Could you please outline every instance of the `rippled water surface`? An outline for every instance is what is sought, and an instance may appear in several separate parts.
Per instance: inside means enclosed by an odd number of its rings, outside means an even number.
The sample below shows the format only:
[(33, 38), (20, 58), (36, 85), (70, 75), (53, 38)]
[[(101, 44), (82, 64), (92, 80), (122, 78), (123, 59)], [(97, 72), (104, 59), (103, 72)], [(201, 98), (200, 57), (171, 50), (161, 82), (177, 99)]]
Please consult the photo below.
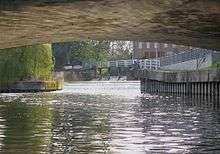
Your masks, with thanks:
[(66, 84), (63, 91), (47, 93), (25, 94), (0, 94), (0, 153), (12, 154), (15, 153), (25, 154), (40, 153), (72, 153), (87, 154), (100, 153), (123, 154), (173, 153), (220, 153), (220, 121), (219, 102), (209, 100), (204, 98), (200, 99), (196, 97), (191, 98), (165, 95), (147, 95), (141, 96), (139, 88), (139, 82), (77, 82), (79, 83)]

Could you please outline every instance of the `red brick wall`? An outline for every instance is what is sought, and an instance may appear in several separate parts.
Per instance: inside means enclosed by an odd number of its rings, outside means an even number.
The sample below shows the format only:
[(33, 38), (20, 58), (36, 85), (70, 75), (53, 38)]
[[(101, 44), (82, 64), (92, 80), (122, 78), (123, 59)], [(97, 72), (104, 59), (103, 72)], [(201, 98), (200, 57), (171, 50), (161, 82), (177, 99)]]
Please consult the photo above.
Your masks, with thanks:
[[(133, 42), (133, 58), (136, 59), (141, 59), (156, 58), (156, 49), (159, 57), (166, 56), (166, 55), (178, 53), (182, 52), (189, 51), (190, 47), (178, 45), (168, 44), (161, 43), (157, 43), (157, 45), (154, 44), (156, 43), (149, 43), (149, 47), (147, 44), (147, 42)], [(157, 50), (156, 48), (154, 47), (157, 47)]]

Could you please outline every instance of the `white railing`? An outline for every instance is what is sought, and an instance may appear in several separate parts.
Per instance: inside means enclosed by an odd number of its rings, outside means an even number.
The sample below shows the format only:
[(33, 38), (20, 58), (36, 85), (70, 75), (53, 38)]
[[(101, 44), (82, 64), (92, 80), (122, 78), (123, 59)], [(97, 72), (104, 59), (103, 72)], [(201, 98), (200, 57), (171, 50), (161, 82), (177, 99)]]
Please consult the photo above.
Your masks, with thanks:
[(85, 63), (83, 66), (83, 68), (92, 69), (90, 68), (97, 67), (102, 68), (119, 67), (135, 67), (142, 70), (148, 69), (152, 70), (156, 70), (160, 68), (160, 60), (152, 59), (142, 59), (140, 60), (124, 60), (110, 61), (106, 62), (92, 63)]
[(141, 70), (146, 70), (147, 69), (152, 70), (152, 69), (156, 70), (160, 68), (160, 61), (159, 60), (155, 60), (154, 58), (154, 60), (144, 59), (142, 61), (141, 59), (139, 65)]
[(160, 68), (160, 62), (159, 60), (151, 59), (143, 59), (141, 60), (125, 60), (111, 61), (107, 62), (107, 66), (110, 67), (134, 67), (132, 66), (136, 65), (140, 68), (139, 69), (143, 70), (146, 69), (154, 69), (156, 70)]
[(110, 67), (132, 67), (134, 63), (134, 61), (132, 60), (119, 60), (117, 61), (111, 61), (107, 62), (107, 66)]

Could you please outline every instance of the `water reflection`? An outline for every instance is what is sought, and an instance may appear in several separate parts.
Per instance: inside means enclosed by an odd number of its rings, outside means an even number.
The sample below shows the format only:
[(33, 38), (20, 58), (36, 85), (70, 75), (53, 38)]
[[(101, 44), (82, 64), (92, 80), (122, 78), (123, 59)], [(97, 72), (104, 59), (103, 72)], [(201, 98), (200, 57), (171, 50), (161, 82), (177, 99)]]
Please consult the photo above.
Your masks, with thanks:
[[(16, 102), (1, 102), (1, 106), (0, 111), (2, 118), (1, 123), (3, 127), (0, 127), (0, 132), (4, 132), (4, 135), (0, 137), (2, 140), (2, 151), (6, 151), (8, 153), (35, 153), (35, 151), (43, 152), (48, 151), (48, 146), (50, 143), (51, 130), (52, 124), (51, 126), (52, 121), (53, 111), (48, 105), (40, 104), (38, 102), (44, 102), (45, 99), (49, 99), (45, 96), (36, 98), (34, 97), (22, 97), (16, 100)], [(35, 105), (29, 105), (28, 103), (33, 104)]]
[(139, 97), (139, 83), (118, 83), (117, 88), (113, 89), (115, 83), (87, 83), (70, 84), (63, 92), (30, 94), (0, 94), (0, 152), (5, 153), (70, 153), (93, 154), (93, 153), (130, 154), (161, 153), (220, 153), (220, 121), (219, 102), (204, 98), (196, 97), (189, 97), (162, 95), (149, 95), (147, 94), (143, 97)]
[(188, 97), (166, 96), (156, 96), (150, 96), (146, 98), (142, 98), (142, 104), (141, 108), (142, 118), (146, 120), (144, 120), (144, 124), (145, 144), (145, 150), (149, 152), (156, 151), (159, 153), (208, 153), (219, 152), (220, 146), (220, 124), (218, 108), (211, 108), (214, 106), (206, 106), (206, 100), (196, 97)]
[(205, 110), (214, 110), (218, 111), (220, 108), (220, 97), (218, 96), (212, 97), (214, 96), (198, 95), (169, 95), (171, 96), (165, 95), (161, 95), (159, 96), (164, 96), (170, 98), (168, 99), (173, 99), (171, 100), (175, 102), (179, 102), (182, 104), (180, 105), (191, 107), (203, 108)]
[[(0, 151), (2, 151), (3, 143), (3, 139), (5, 138), (5, 134), (4, 133), (6, 128), (5, 123), (5, 118), (4, 120), (1, 114), (1, 111), (0, 113)], [(0, 105), (0, 108), (5, 107), (2, 105)]]
[[(110, 131), (109, 124), (109, 109), (104, 106), (105, 99), (89, 96), (85, 96), (67, 95), (64, 97), (68, 100), (63, 100), (62, 102), (57, 103), (55, 107), (56, 111), (56, 116), (54, 119), (54, 124), (52, 142), (51, 152), (54, 153), (62, 152), (63, 153), (96, 153), (100, 152), (101, 153), (109, 151), (109, 142), (110, 138), (109, 131)], [(69, 100), (74, 100), (74, 102), (70, 102)], [(60, 97), (63, 98), (63, 96)]]

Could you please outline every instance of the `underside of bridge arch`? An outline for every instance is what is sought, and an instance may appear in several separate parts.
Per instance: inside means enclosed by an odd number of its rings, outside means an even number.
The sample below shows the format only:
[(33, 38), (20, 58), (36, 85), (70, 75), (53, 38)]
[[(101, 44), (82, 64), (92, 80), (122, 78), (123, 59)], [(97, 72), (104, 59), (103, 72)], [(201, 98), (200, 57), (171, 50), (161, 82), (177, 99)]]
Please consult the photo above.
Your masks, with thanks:
[(19, 46), (44, 43), (69, 41), (83, 39), (110, 40), (128, 40), (147, 41), (179, 44), (220, 50), (220, 0), (15, 0), (0, 0), (0, 48), (7, 48)]

